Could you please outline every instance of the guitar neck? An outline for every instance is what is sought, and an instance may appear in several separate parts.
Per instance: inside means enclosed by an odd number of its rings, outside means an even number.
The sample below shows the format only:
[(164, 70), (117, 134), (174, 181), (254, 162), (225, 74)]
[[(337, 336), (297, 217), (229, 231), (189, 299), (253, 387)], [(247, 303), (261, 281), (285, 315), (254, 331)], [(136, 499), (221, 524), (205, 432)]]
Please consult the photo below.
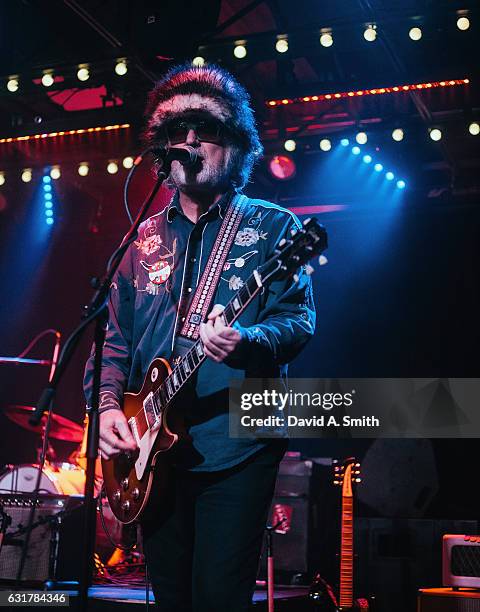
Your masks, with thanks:
[[(178, 362), (173, 369), (170, 375), (167, 377), (154, 394), (154, 400), (164, 406), (175, 397), (187, 383), (206, 358), (202, 342), (199, 338), (194, 344)], [(263, 286), (259, 273), (255, 270), (252, 275), (248, 278), (240, 289), (226, 305), (222, 315), (225, 324), (229, 327), (236, 321)]]
[(349, 496), (342, 496), (341, 536), (340, 573), (340, 585), (339, 604), (341, 608), (351, 608), (353, 605), (353, 497)]

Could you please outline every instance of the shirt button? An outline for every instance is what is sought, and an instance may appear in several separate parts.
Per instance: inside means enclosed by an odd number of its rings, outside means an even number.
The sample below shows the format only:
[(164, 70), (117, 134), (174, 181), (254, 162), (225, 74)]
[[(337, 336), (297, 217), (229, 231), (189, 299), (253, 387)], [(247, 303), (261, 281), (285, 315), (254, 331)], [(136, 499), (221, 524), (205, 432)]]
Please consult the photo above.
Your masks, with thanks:
[(195, 257), (191, 257), (190, 260), (191, 264), (192, 263), (196, 262), (196, 258)]
[(182, 317), (181, 320), (183, 322), (185, 322), (186, 318), (187, 317)]
[(190, 287), (186, 290), (190, 293), (192, 290), (192, 288)]

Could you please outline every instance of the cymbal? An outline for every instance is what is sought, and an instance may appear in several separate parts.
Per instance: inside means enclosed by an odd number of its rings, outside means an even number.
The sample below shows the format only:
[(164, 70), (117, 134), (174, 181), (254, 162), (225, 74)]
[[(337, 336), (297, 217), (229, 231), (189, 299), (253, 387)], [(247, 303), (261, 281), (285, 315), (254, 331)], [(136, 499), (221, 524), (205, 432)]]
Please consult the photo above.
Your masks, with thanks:
[[(83, 433), (83, 429), (81, 426), (67, 418), (54, 413), (52, 413), (50, 427), (49, 437), (55, 439), (79, 443), (82, 441)], [(46, 415), (43, 416), (39, 426), (34, 426), (30, 425), (29, 420), (36, 408), (30, 406), (16, 405), (11, 405), (5, 408), (5, 414), (9, 419), (25, 429), (39, 434), (43, 433), (46, 422)]]

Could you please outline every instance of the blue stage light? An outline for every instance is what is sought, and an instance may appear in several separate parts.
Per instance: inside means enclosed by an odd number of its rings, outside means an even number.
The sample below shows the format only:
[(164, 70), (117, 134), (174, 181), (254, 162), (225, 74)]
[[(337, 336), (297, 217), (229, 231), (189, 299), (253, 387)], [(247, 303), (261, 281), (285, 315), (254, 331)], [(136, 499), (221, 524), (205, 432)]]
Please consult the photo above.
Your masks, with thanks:
[(53, 215), (53, 211), (51, 209), (47, 209), (46, 211), (45, 209), (45, 213), (46, 217), (52, 217)]
[(374, 170), (377, 172), (381, 172), (383, 169), (383, 165), (380, 163), (376, 163), (374, 167)]
[(388, 172), (387, 172), (385, 176), (387, 180), (392, 181), (394, 178), (394, 173), (390, 171)]
[(398, 180), (396, 184), (397, 188), (402, 189), (403, 189), (407, 186), (406, 185), (405, 181), (401, 180)]
[(372, 158), (369, 154), (363, 156), (363, 162), (368, 164), (371, 163), (372, 159)]
[(47, 184), (44, 184), (43, 188), (45, 193), (46, 191), (47, 193), (51, 192), (52, 188), (51, 185)]
[(52, 194), (50, 193), (44, 193), (44, 200), (48, 201), (51, 200), (52, 200)]
[(352, 146), (351, 152), (355, 155), (359, 155), (361, 150), (360, 151), (360, 147), (356, 146), (354, 146), (353, 148)]
[(43, 176), (43, 183), (47, 184), (51, 182), (51, 177), (46, 175), (47, 176)]
[(55, 220), (51, 217), (47, 217), (49, 218), (46, 218), (46, 223), (49, 225), (53, 225), (54, 221)]
[(50, 201), (48, 201), (44, 203), (45, 209), (47, 209), (47, 210), (52, 208), (53, 207), (53, 203)]
[(341, 146), (345, 147), (349, 145), (349, 139), (347, 138), (342, 138), (340, 142)]

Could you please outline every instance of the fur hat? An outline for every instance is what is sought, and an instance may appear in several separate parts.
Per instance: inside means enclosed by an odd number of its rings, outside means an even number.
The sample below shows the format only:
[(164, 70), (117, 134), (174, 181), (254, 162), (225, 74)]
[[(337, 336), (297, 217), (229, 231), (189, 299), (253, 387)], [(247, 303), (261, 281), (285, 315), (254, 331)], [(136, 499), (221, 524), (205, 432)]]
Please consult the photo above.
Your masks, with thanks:
[(193, 66), (191, 62), (171, 68), (150, 93), (146, 109), (147, 123), (144, 138), (147, 144), (152, 145), (158, 143), (159, 133), (166, 122), (182, 115), (187, 112), (198, 111), (207, 112), (225, 125), (239, 146), (242, 168), (237, 169), (244, 176), (235, 178), (237, 186), (242, 187), (247, 181), (254, 163), (263, 152), (250, 103), (249, 95), (243, 86), (227, 71), (217, 65)]

